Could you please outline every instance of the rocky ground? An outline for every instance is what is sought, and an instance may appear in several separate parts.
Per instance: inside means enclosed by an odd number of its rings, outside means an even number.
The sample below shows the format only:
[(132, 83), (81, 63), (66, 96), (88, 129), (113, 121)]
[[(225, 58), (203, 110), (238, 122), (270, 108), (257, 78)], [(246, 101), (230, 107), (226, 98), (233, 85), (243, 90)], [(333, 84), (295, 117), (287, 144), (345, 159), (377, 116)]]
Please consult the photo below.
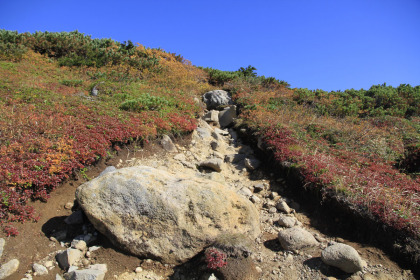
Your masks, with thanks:
[[(104, 279), (132, 280), (137, 279), (220, 279), (223, 275), (227, 279), (409, 279), (416, 279), (409, 270), (402, 269), (384, 253), (380, 249), (348, 240), (339, 235), (329, 236), (324, 229), (325, 222), (312, 212), (310, 207), (300, 204), (292, 197), (288, 197), (288, 186), (283, 178), (278, 178), (274, 172), (266, 171), (262, 159), (256, 158), (252, 149), (240, 142), (235, 131), (227, 129), (223, 130), (208, 116), (208, 123), (202, 120), (199, 127), (189, 138), (174, 145), (169, 138), (164, 138), (162, 142), (149, 144), (145, 149), (131, 147), (117, 156), (92, 168), (88, 172), (80, 174), (78, 180), (69, 181), (55, 191), (47, 204), (36, 202), (33, 206), (43, 215), (38, 223), (17, 225), (20, 233), (17, 237), (4, 237), (5, 244), (0, 243), (2, 250), (0, 275), (0, 279), (63, 279), (100, 279), (105, 275)], [(76, 187), (98, 175), (107, 165), (112, 165), (118, 168), (141, 165), (148, 166), (174, 173), (180, 173), (204, 177), (224, 184), (252, 202), (259, 212), (261, 234), (251, 243), (252, 251), (245, 261), (237, 262), (233, 258), (221, 272), (206, 270), (199, 256), (186, 264), (177, 266), (164, 264), (148, 259), (140, 259), (118, 250), (88, 222), (74, 202), (74, 194)], [(10, 276), (1, 278), (8, 273), (5, 267), (16, 271)], [(349, 254), (348, 260), (343, 260), (343, 254)], [(330, 223), (329, 227), (336, 226)]]

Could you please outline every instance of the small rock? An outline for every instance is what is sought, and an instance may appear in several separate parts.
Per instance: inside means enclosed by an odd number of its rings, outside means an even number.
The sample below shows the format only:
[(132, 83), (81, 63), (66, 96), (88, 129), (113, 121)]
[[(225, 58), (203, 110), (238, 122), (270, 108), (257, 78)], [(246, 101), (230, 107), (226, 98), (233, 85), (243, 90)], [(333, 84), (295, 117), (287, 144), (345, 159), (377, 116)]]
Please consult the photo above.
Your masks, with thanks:
[(91, 246), (90, 248), (89, 246), (89, 250), (88, 248), (89, 252), (93, 252), (102, 248), (99, 246)]
[(250, 198), (251, 202), (254, 202), (252, 203), (256, 204), (261, 202), (261, 200), (258, 196), (254, 195), (253, 194)]
[(90, 261), (86, 259), (82, 259), (82, 265), (86, 267), (86, 266), (90, 265)]
[(262, 273), (262, 269), (258, 266), (255, 267), (255, 268), (258, 273)]
[(220, 135), (225, 136), (229, 135), (229, 132), (225, 130), (220, 129), (216, 127), (215, 129), (214, 127), (214, 132)]
[(219, 121), (219, 111), (215, 110), (210, 110), (210, 111), (206, 113), (203, 117), (203, 119), (207, 122), (213, 122), (218, 123)]
[(213, 150), (218, 150), (216, 149), (220, 146), (218, 142), (216, 141), (212, 141), (210, 144), (210, 145)]
[(32, 266), (33, 271), (38, 275), (40, 276), (45, 275), (49, 274), (48, 273), (48, 269), (44, 266), (40, 264), (36, 263), (35, 262)]
[(90, 264), (89, 269), (98, 270), (102, 271), (106, 273), (108, 271), (107, 266), (106, 264), (93, 264), (95, 265), (91, 265)]
[(6, 241), (2, 238), (0, 238), (0, 258), (2, 256), (4, 248), (5, 242)]
[(64, 207), (64, 208), (70, 210), (68, 209), (73, 209), (71, 208), (75, 205), (74, 204), (73, 202), (69, 202), (65, 204)]
[(199, 164), (202, 167), (206, 167), (214, 170), (217, 172), (221, 172), (222, 170), (223, 162), (221, 159), (217, 158), (213, 158), (204, 161)]
[(141, 273), (143, 270), (143, 268), (141, 267), (136, 267), (135, 272), (137, 273)]
[(291, 213), (292, 210), (290, 208), (284, 200), (280, 200), (276, 205), (276, 208), (280, 211), (288, 214)]
[(0, 267), (0, 279), (5, 279), (11, 275), (16, 272), (19, 266), (19, 260), (15, 259), (13, 259), (8, 262), (4, 264)]
[(235, 105), (229, 107), (224, 109), (224, 110), (219, 112), (219, 117), (218, 115), (219, 121), (219, 123), (222, 128), (226, 127), (231, 125), (236, 117), (237, 117), (236, 110), (237, 109)]
[(68, 280), (85, 280), (83, 279), (90, 280), (103, 280), (105, 276), (105, 272), (99, 270), (91, 269), (85, 269), (83, 270), (76, 270), (65, 274), (65, 279)]
[(296, 219), (294, 217), (284, 216), (286, 215), (282, 215), (278, 218), (280, 219), (276, 222), (281, 226), (283, 227), (292, 228), (296, 223)]
[(167, 135), (163, 135), (162, 139), (161, 139), (160, 143), (164, 149), (168, 152), (173, 153), (178, 152), (178, 151), (176, 147), (169, 136)]
[(264, 184), (258, 184), (254, 186), (254, 192), (258, 193), (259, 192), (263, 191), (264, 189)]
[(208, 280), (218, 280), (218, 279), (213, 273), (209, 276)]
[(278, 238), (282, 247), (286, 250), (292, 251), (293, 250), (297, 250), (306, 247), (313, 247), (318, 246), (318, 243), (312, 234), (302, 228), (298, 227), (294, 227), (287, 229), (283, 230), (278, 233)]
[(44, 265), (46, 268), (50, 268), (54, 267), (54, 262), (52, 261), (46, 261), (44, 264)]
[(71, 225), (82, 224), (84, 221), (83, 213), (82, 210), (78, 210), (74, 212), (64, 220), (65, 223), (69, 225)]
[(58, 274), (56, 274), (55, 280), (65, 280)]
[(258, 168), (261, 164), (261, 163), (258, 159), (254, 158), (247, 158), (243, 161), (245, 162), (245, 166), (248, 170), (252, 171)]
[(277, 208), (275, 207), (270, 207), (268, 211), (270, 211), (268, 212), (273, 214), (277, 212)]
[(240, 194), (248, 198), (252, 196), (253, 194), (250, 189), (246, 187), (242, 187), (238, 192)]
[(76, 239), (71, 242), (71, 247), (79, 250), (83, 252), (86, 252), (87, 248), (87, 245), (85, 241), (83, 240), (76, 240)]
[(205, 128), (199, 127), (195, 130), (197, 134), (201, 139), (206, 139), (211, 137), (211, 134), (209, 130)]
[(330, 246), (323, 250), (321, 254), (321, 258), (323, 262), (329, 265), (339, 268), (345, 272), (350, 273), (354, 273), (362, 270), (364, 266), (364, 262), (363, 261), (357, 252), (354, 248), (348, 245), (340, 243), (335, 244)]
[(56, 258), (61, 268), (65, 269), (65, 270), (69, 268), (71, 266), (76, 263), (81, 259), (83, 255), (82, 252), (77, 249), (70, 248), (66, 250), (61, 252), (56, 255)]

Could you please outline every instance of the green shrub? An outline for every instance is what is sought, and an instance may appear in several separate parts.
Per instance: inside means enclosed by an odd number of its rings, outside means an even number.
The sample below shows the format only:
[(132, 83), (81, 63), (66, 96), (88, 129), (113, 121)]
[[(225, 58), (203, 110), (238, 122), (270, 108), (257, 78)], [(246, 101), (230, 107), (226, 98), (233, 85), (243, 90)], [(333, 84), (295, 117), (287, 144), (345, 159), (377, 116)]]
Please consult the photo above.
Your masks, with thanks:
[(61, 80), (60, 83), (66, 86), (71, 87), (77, 87), (82, 85), (83, 83), (83, 81), (81, 80), (73, 80), (63, 79), (65, 80)]
[(165, 107), (173, 105), (172, 102), (169, 101), (163, 97), (155, 96), (150, 95), (149, 93), (145, 93), (138, 98), (125, 101), (120, 105), (120, 109), (128, 111), (138, 112), (143, 111), (159, 111)]

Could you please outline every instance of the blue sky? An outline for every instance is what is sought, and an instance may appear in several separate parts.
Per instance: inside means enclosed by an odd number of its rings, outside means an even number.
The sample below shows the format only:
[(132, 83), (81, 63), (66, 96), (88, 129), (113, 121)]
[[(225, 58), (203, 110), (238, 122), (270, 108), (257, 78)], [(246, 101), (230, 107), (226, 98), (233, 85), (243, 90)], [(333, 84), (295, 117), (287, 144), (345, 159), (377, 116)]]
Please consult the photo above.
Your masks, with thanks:
[(95, 38), (111, 38), (118, 41), (130, 40), (151, 47), (158, 47), (182, 55), (195, 65), (216, 68), (223, 70), (233, 70), (250, 65), (256, 67), (259, 75), (272, 76), (290, 83), (292, 87), (302, 87), (312, 89), (336, 90), (368, 88), (372, 85), (385, 83), (395, 86), (404, 83), (420, 86), (420, 0), (343, 0), (325, 1), (321, 0), (233, 1), (226, 0), (198, 1), (162, 1), (87, 1), (42, 1), (0, 0), (0, 28), (22, 32), (49, 31), (69, 31), (78, 30)]

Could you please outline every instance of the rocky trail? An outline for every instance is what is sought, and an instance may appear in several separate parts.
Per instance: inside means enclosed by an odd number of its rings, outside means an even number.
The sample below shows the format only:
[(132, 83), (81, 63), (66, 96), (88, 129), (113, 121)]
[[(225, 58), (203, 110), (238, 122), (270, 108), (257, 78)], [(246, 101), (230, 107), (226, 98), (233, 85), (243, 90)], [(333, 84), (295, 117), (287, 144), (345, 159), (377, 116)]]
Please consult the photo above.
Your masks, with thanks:
[[(300, 203), (288, 190), (291, 186), (264, 165), (264, 159), (258, 158), (253, 149), (242, 142), (236, 131), (229, 129), (220, 129), (218, 111), (209, 111), (203, 118), (192, 135), (175, 143), (167, 135), (161, 140), (138, 149), (128, 147), (118, 155), (89, 169), (53, 192), (48, 203), (35, 202), (34, 207), (42, 215), (38, 223), (29, 223), (18, 225), (19, 235), (15, 237), (3, 237), (5, 242), (0, 242), (1, 262), (0, 279), (116, 279), (123, 280), (146, 279), (326, 279), (382, 280), (389, 279), (415, 279), (410, 270), (404, 270), (378, 248), (345, 239), (345, 234), (329, 235), (326, 227), (335, 228), (334, 221), (324, 220), (314, 213), (312, 207)], [(191, 243), (185, 250), (172, 244), (159, 248), (151, 246), (147, 240), (150, 235), (170, 238), (175, 229), (162, 227), (159, 233), (155, 228), (151, 233), (145, 227), (137, 237), (132, 237), (125, 248), (118, 248), (92, 225), (74, 199), (76, 188), (92, 179), (113, 175), (126, 167), (134, 169), (143, 166), (144, 174), (150, 171), (157, 181), (173, 176), (179, 180), (197, 180), (204, 184), (223, 186), (226, 200), (245, 201), (237, 209), (245, 209), (247, 214), (243, 216), (233, 208), (231, 215), (243, 222), (235, 225), (229, 218), (217, 220), (212, 215), (224, 207), (217, 196), (211, 196), (210, 205), (188, 193), (193, 198), (190, 206), (192, 219), (201, 219), (209, 229), (213, 221), (216, 225), (212, 230), (184, 233), (186, 242), (203, 242), (200, 246)], [(226, 266), (213, 270), (208, 268), (201, 250), (209, 245), (225, 255)], [(199, 234), (212, 235), (224, 230), (225, 225), (232, 234), (225, 240), (217, 240), (214, 245)], [(150, 258), (135, 256), (137, 244), (135, 239), (143, 239), (145, 250), (154, 250)], [(195, 212), (202, 207), (214, 207), (207, 214), (210, 222)], [(125, 223), (135, 223), (135, 217)], [(152, 260), (159, 255), (162, 261)], [(186, 225), (198, 223), (185, 221)], [(118, 205), (110, 204), (117, 211)], [(100, 231), (115, 231), (108, 228)], [(99, 174), (104, 170), (110, 174)]]

